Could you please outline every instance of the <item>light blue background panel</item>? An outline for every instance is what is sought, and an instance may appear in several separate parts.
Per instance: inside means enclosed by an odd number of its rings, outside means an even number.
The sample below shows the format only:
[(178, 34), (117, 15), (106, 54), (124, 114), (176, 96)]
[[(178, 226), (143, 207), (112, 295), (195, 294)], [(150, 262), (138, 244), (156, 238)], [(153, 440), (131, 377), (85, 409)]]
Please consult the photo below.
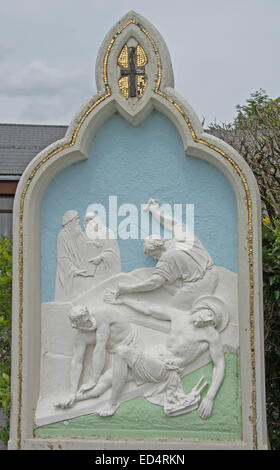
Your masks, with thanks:
[[(42, 301), (52, 301), (54, 296), (56, 265), (56, 239), (61, 227), (61, 217), (67, 210), (74, 209), (79, 212), (81, 223), (89, 205), (93, 203), (103, 204), (107, 212), (107, 224), (109, 223), (108, 214), (109, 196), (117, 196), (118, 207), (124, 204), (134, 204), (138, 209), (139, 218), (138, 223), (140, 227), (141, 204), (145, 204), (151, 196), (158, 199), (161, 204), (194, 204), (194, 225), (195, 233), (210, 253), (216, 265), (223, 266), (237, 273), (237, 210), (235, 196), (230, 184), (225, 175), (212, 165), (198, 158), (186, 156), (181, 139), (176, 129), (170, 121), (158, 112), (154, 111), (145, 122), (138, 127), (134, 127), (116, 113), (104, 124), (95, 137), (89, 159), (70, 166), (58, 174), (46, 191), (42, 208)], [(141, 267), (153, 266), (155, 262), (151, 257), (142, 253), (143, 238), (122, 240), (118, 237), (123, 271), (128, 272)], [(118, 224), (129, 214), (118, 217)], [(140, 238), (150, 233), (141, 233), (139, 228)]]

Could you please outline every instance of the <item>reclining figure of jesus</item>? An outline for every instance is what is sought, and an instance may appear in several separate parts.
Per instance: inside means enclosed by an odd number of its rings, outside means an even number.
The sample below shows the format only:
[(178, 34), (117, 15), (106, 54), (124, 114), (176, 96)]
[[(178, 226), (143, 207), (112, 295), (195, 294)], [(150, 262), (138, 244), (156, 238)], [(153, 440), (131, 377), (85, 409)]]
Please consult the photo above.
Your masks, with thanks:
[(98, 412), (102, 416), (112, 416), (120, 405), (120, 397), (126, 383), (131, 377), (138, 385), (149, 382), (159, 384), (158, 393), (168, 393), (168, 389), (177, 383), (177, 387), (181, 388), (180, 374), (181, 370), (194, 361), (208, 349), (212, 361), (214, 365), (211, 384), (207, 393), (200, 405), (200, 415), (204, 420), (211, 415), (215, 397), (223, 381), (224, 375), (224, 354), (219, 332), (227, 323), (228, 315), (221, 300), (212, 296), (205, 296), (195, 302), (195, 306), (190, 313), (177, 308), (133, 299), (126, 296), (117, 296), (116, 291), (106, 290), (104, 301), (113, 304), (124, 304), (141, 313), (162, 320), (169, 320), (171, 324), (170, 332), (167, 338), (164, 352), (158, 358), (140, 349), (122, 345), (117, 347), (114, 357), (112, 370), (107, 371), (100, 379), (96, 387), (89, 391), (78, 394), (77, 401), (98, 397), (112, 386), (110, 402)]

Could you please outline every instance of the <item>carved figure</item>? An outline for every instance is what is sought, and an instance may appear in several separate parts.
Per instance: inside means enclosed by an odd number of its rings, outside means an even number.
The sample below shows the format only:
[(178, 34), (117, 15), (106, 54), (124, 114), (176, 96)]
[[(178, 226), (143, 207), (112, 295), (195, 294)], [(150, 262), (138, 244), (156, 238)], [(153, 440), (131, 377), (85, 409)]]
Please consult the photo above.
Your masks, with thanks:
[[(96, 213), (87, 213), (84, 221), (85, 233), (81, 229), (77, 212), (69, 210), (63, 217), (64, 228), (57, 239), (61, 242), (60, 261), (69, 267), (66, 275), (72, 273), (73, 278), (86, 281), (74, 293), (69, 293), (65, 300), (84, 294), (75, 303), (84, 304), (71, 308), (69, 315), (71, 325), (76, 331), (70, 370), (70, 389), (68, 394), (55, 405), (60, 408), (69, 408), (76, 402), (99, 397), (102, 405), (95, 402), (95, 410), (102, 416), (112, 416), (124, 398), (136, 393), (138, 386), (142, 386), (140, 394), (153, 403), (163, 406), (167, 416), (174, 416), (189, 412), (199, 407), (201, 418), (206, 419), (211, 415), (215, 397), (224, 377), (224, 356), (220, 333), (228, 324), (228, 313), (224, 303), (220, 298), (213, 295), (218, 283), (218, 271), (210, 255), (201, 243), (187, 227), (163, 213), (157, 201), (150, 198), (146, 208), (164, 227), (172, 232), (173, 238), (167, 241), (157, 235), (152, 235), (144, 241), (144, 251), (159, 260), (148, 279), (138, 281), (132, 275), (127, 282), (124, 275), (112, 277), (121, 272), (119, 248), (113, 234), (101, 221)], [(160, 343), (145, 339), (145, 350), (136, 328), (129, 320), (135, 311), (156, 319), (170, 322), (171, 327), (165, 344), (165, 336), (160, 339)], [(207, 356), (208, 351), (214, 365), (210, 387), (201, 404), (201, 392), (207, 384), (202, 377), (188, 395), (183, 390), (181, 378), (195, 361)], [(90, 379), (80, 386), (87, 345), (93, 346)], [(151, 324), (151, 320), (137, 317), (132, 320), (141, 325)], [(157, 303), (161, 292), (169, 302)], [(125, 296), (130, 293), (140, 292), (140, 298)], [(123, 311), (113, 305), (123, 305), (130, 308)], [(146, 297), (145, 292), (155, 291), (154, 297)], [(112, 393), (108, 399), (102, 395), (110, 389)], [(91, 310), (86, 307), (87, 303), (98, 306)], [(156, 329), (161, 332), (161, 326), (157, 324)], [(165, 323), (163, 331), (168, 331)]]
[(61, 302), (68, 301), (74, 298), (80, 293), (87, 289), (89, 285), (88, 278), (93, 278), (94, 274), (94, 267), (90, 267), (87, 257), (87, 252), (86, 235), (82, 232), (79, 221), (79, 216), (77, 211), (71, 210), (66, 212), (62, 218), (62, 224), (63, 228), (57, 238), (57, 265), (55, 291), (55, 302)]
[(55, 301), (62, 302), (72, 300), (76, 297), (95, 285), (121, 271), (121, 265), (119, 248), (112, 231), (105, 227), (95, 213), (88, 213), (85, 218), (84, 225), (86, 232), (82, 231), (79, 221), (79, 216), (77, 211), (71, 210), (65, 213), (62, 219), (63, 228), (57, 238), (57, 264), (55, 294)]
[[(158, 261), (151, 277), (144, 281), (127, 286), (123, 283), (119, 283), (117, 295), (136, 292), (145, 292), (153, 290), (163, 286), (172, 291), (174, 297), (172, 303), (175, 306), (181, 308), (190, 308), (197, 297), (203, 294), (213, 294), (218, 282), (218, 273), (211, 257), (198, 238), (184, 225), (168, 216), (160, 210), (159, 204), (155, 199), (150, 199), (146, 208), (165, 228), (173, 233), (173, 239), (166, 241), (161, 236), (153, 235), (144, 240), (144, 252), (151, 255)], [(181, 281), (180, 288), (176, 286), (177, 281)]]
[[(135, 300), (124, 296), (116, 298), (116, 292), (111, 291), (105, 294), (105, 301), (115, 304), (124, 304), (143, 314), (152, 316), (158, 319), (171, 321), (171, 329), (166, 344), (166, 348), (163, 353), (156, 357), (128, 346), (120, 346), (116, 351), (112, 375), (112, 392), (109, 404), (98, 413), (102, 416), (109, 416), (114, 414), (120, 403), (120, 396), (124, 386), (128, 379), (130, 371), (137, 385), (147, 382), (159, 383), (159, 387), (153, 394), (158, 403), (165, 403), (170, 415), (175, 413), (174, 408), (178, 407), (178, 398), (182, 401), (183, 392), (180, 379), (180, 369), (191, 363), (208, 349), (214, 365), (211, 384), (208, 391), (199, 408), (201, 417), (206, 420), (211, 414), (215, 397), (224, 377), (224, 355), (219, 333), (227, 325), (228, 315), (224, 308), (223, 302), (212, 296), (203, 297), (197, 301), (190, 313), (171, 307)], [(99, 388), (105, 390), (109, 383), (108, 376), (106, 378), (107, 383), (100, 381)], [(190, 406), (196, 403), (191, 400), (186, 399)], [(91, 397), (89, 393), (84, 399)], [(175, 406), (171, 406), (173, 401)]]
[(98, 382), (105, 365), (107, 354), (114, 354), (117, 346), (134, 344), (134, 347), (141, 347), (142, 344), (138, 337), (137, 329), (133, 326), (121, 315), (114, 312), (109, 306), (91, 311), (84, 305), (79, 305), (71, 308), (69, 312), (69, 317), (72, 326), (76, 331), (74, 343), (70, 374), (70, 394), (61, 402), (57, 403), (56, 407), (66, 408), (70, 407), (76, 401), (79, 383), (83, 368), (83, 362), (87, 345), (95, 345), (92, 358), (92, 376), (90, 382), (83, 385), (79, 391), (81, 393), (95, 387)]
[(90, 286), (93, 286), (114, 275), (121, 272), (121, 265), (120, 252), (117, 241), (115, 239), (113, 231), (109, 229), (103, 224), (98, 216), (93, 212), (88, 212), (85, 217), (84, 222), (85, 231), (88, 238), (88, 250), (89, 262), (95, 264), (95, 271), (93, 281)]

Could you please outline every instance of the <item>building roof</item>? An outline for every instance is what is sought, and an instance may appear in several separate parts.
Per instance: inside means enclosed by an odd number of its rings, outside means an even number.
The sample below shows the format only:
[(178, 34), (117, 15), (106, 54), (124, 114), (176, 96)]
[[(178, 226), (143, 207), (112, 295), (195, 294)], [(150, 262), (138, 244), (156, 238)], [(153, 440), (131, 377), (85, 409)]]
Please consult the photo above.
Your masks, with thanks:
[[(18, 180), (31, 160), (42, 150), (52, 143), (64, 137), (68, 126), (58, 125), (49, 125), (5, 124), (0, 124), (0, 179), (13, 179)], [(213, 131), (205, 130), (213, 135)]]
[(19, 178), (29, 163), (39, 152), (52, 143), (64, 137), (68, 126), (50, 125), (32, 125), (10, 124), (0, 124), (0, 176), (14, 176), (16, 180)]

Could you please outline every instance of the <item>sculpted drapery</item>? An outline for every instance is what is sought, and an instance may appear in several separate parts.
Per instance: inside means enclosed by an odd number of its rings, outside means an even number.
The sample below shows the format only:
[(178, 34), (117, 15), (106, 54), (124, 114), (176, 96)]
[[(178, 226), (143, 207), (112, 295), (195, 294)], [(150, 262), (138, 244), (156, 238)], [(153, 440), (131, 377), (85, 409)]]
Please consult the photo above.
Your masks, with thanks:
[(78, 211), (70, 210), (65, 213), (62, 219), (63, 228), (57, 238), (57, 269), (56, 274), (55, 297), (55, 302), (63, 302), (71, 300), (92, 287), (117, 273), (121, 272), (121, 265), (119, 248), (113, 234), (100, 220), (94, 213), (87, 214), (85, 221), (85, 226), (86, 232), (83, 232), (80, 226)]

